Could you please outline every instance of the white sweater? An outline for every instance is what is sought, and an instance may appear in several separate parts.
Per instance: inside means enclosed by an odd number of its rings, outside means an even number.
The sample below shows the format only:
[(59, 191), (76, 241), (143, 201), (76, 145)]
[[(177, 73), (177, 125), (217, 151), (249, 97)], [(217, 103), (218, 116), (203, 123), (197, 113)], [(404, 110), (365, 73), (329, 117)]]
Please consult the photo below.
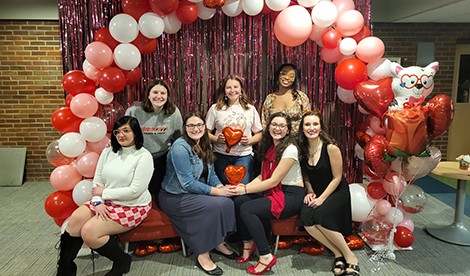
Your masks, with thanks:
[(138, 150), (133, 146), (131, 147), (123, 147), (116, 153), (112, 152), (112, 147), (105, 148), (102, 152), (98, 161), (93, 182), (93, 187), (100, 186), (105, 187), (101, 197), (97, 196), (92, 197), (92, 201), (98, 201), (111, 200), (113, 203), (124, 206), (143, 206), (148, 205), (151, 201), (151, 196), (148, 190), (148, 185), (153, 173), (153, 159), (151, 153), (143, 147)]

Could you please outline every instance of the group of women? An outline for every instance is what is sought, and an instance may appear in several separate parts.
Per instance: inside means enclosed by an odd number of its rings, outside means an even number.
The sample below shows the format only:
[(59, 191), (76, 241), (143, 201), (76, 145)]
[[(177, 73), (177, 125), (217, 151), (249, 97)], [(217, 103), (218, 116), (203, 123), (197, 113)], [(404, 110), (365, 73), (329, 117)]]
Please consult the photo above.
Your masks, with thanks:
[[(300, 213), (299, 229), (306, 231), (335, 254), (332, 272), (336, 275), (359, 275), (358, 261), (342, 236), (351, 234), (352, 226), (349, 187), (343, 175), (343, 162), (340, 149), (334, 140), (326, 133), (320, 113), (311, 110), (307, 96), (299, 90), (299, 71), (293, 64), (283, 64), (278, 68), (275, 79), (277, 91), (269, 95), (264, 102), (261, 119), (255, 108), (248, 103), (242, 80), (237, 75), (230, 75), (223, 82), (216, 103), (211, 106), (205, 119), (199, 112), (187, 112), (182, 120), (180, 112), (171, 100), (169, 87), (165, 81), (156, 80), (148, 86), (146, 99), (142, 105), (129, 108), (125, 116), (115, 123), (111, 140), (112, 147), (105, 149), (100, 157), (94, 179), (93, 198), (75, 211), (61, 237), (60, 256), (57, 275), (76, 275), (76, 266), (74, 260), (83, 242), (113, 261), (113, 267), (107, 275), (122, 275), (130, 270), (131, 257), (120, 250), (112, 235), (124, 232), (138, 225), (146, 216), (151, 207), (151, 197), (168, 216), (183, 240), (197, 256), (196, 265), (209, 275), (220, 275), (224, 272), (211, 260), (210, 253), (219, 254), (238, 263), (247, 263), (258, 248), (259, 261), (246, 269), (252, 274), (261, 275), (274, 266), (278, 260), (271, 253), (264, 227), (269, 220), (288, 218)], [(223, 170), (229, 165), (246, 167), (246, 175), (238, 186), (229, 185)], [(225, 126), (244, 132), (240, 142), (228, 150), (223, 132)], [(236, 232), (244, 245), (239, 255), (227, 246), (224, 238)], [(261, 172), (256, 177), (253, 170), (253, 145), (257, 145), (257, 154), (261, 163)]]

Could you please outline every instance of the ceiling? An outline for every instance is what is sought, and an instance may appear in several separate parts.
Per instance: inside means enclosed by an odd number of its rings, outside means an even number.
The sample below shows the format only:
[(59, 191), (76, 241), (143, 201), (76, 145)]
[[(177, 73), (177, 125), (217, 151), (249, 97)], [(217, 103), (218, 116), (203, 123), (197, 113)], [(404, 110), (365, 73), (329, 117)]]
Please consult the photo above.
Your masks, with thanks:
[[(396, 23), (429, 22), (442, 23), (446, 22), (453, 23), (466, 23), (470, 22), (470, 0), (371, 0), (372, 8), (372, 22), (391, 22)], [(0, 19), (41, 20), (58, 20), (58, 4), (57, 0), (21, 0), (21, 4), (16, 0), (0, 0)]]

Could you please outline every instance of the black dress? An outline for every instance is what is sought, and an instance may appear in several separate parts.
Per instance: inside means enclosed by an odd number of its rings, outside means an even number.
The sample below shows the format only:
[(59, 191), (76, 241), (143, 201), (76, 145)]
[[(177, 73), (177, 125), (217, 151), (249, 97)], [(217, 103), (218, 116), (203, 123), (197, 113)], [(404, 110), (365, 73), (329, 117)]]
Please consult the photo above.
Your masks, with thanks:
[[(299, 229), (304, 231), (304, 226), (320, 225), (327, 229), (339, 232), (346, 236), (351, 235), (352, 231), (352, 224), (351, 203), (348, 183), (343, 175), (341, 181), (335, 190), (319, 207), (315, 208), (311, 207), (304, 203), (299, 216)], [(330, 157), (327, 150), (327, 144), (324, 143), (321, 150), (321, 154), (320, 158), (315, 166), (309, 165), (306, 159), (301, 160), (300, 163), (303, 173), (307, 175), (314, 191), (317, 196), (320, 196), (327, 187), (333, 178), (330, 161)]]

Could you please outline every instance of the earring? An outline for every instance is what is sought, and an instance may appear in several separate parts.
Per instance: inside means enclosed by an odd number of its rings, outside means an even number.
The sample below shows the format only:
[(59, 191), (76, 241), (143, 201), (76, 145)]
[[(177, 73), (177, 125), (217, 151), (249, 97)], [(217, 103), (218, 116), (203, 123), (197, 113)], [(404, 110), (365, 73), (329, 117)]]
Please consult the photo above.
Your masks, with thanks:
[(225, 94), (224, 99), (224, 100), (228, 100), (228, 98)]

